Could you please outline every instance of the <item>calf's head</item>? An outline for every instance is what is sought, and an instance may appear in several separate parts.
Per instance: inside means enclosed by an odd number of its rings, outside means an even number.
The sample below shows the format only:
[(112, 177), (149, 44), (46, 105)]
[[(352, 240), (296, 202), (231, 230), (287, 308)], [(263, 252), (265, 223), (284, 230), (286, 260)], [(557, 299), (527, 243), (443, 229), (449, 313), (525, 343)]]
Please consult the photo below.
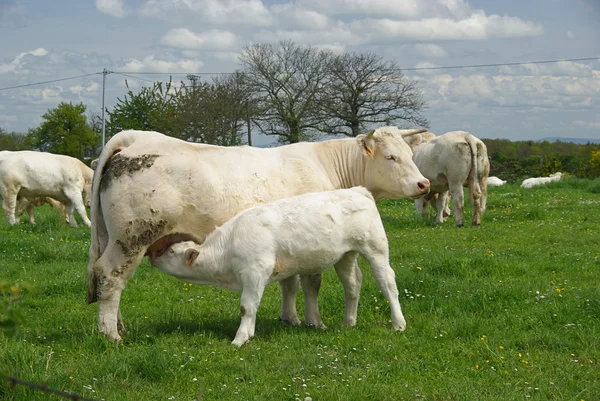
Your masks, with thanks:
[(412, 159), (412, 152), (408, 144), (404, 141), (403, 136), (417, 134), (427, 130), (401, 130), (394, 127), (386, 127), (371, 131), (367, 134), (359, 135), (356, 139), (360, 146), (366, 159), (365, 170), (365, 185), (371, 192), (376, 200), (384, 197), (391, 198), (410, 198), (415, 199), (429, 193), (430, 182), (420, 172)]
[(200, 245), (193, 241), (185, 241), (172, 244), (166, 251), (159, 256), (155, 257), (151, 262), (152, 265), (169, 274), (176, 276), (185, 276), (187, 271), (188, 273), (191, 267), (194, 263), (199, 254), (199, 249)]

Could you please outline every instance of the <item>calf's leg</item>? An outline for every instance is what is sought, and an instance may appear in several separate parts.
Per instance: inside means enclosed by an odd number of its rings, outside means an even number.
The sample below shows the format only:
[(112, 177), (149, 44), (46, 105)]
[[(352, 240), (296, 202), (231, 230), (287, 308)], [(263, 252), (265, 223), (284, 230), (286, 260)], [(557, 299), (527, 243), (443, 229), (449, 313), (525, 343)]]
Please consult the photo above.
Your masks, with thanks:
[(283, 280), (279, 281), (282, 295), (281, 313), (280, 318), (283, 322), (293, 325), (300, 325), (301, 323), (297, 313), (296, 304), (296, 297), (300, 287), (299, 275), (294, 275)]
[(241, 303), (240, 301), (241, 322), (232, 344), (239, 347), (250, 340), (254, 335), (255, 331), (256, 315), (268, 278), (261, 275), (257, 275), (253, 273), (245, 274), (241, 277), (242, 286)]
[(327, 329), (322, 320), (318, 307), (318, 294), (321, 284), (322, 277), (321, 274), (315, 274), (313, 275), (301, 275), (301, 282), (304, 294), (305, 314), (306, 326), (323, 329)]
[(2, 204), (5, 215), (7, 219), (8, 224), (12, 226), (16, 223), (15, 211), (16, 207), (18, 190), (5, 189), (3, 195), (2, 193), (3, 198), (3, 202)]
[(382, 249), (379, 245), (360, 253), (368, 262), (371, 268), (374, 277), (380, 289), (389, 303), (391, 311), (391, 317), (393, 329), (397, 331), (404, 331), (406, 327), (406, 322), (402, 312), (398, 297), (399, 295), (395, 279), (395, 274), (389, 263), (389, 253), (387, 249), (387, 241), (385, 241), (386, 245), (386, 249)]
[(335, 269), (344, 289), (345, 303), (344, 326), (351, 327), (356, 324), (359, 299), (362, 282), (362, 273), (357, 263), (358, 252), (347, 252), (335, 265)]

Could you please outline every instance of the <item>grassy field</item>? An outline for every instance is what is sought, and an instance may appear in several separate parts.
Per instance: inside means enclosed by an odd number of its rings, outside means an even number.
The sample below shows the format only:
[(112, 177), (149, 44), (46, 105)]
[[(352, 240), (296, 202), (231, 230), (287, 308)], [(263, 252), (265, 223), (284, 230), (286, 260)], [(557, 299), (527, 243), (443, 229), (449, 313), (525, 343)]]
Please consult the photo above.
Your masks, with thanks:
[[(11, 339), (0, 336), (0, 372), (99, 400), (306, 400), (479, 400), (600, 400), (600, 181), (569, 179), (540, 188), (521, 190), (516, 184), (490, 189), (487, 211), (479, 228), (456, 228), (452, 217), (441, 227), (415, 216), (412, 201), (383, 201), (378, 204), (390, 241), (391, 263), (396, 272), (402, 306), (408, 327), (404, 333), (392, 332), (388, 306), (365, 263), (360, 261), (364, 276), (357, 326), (351, 329), (342, 328), (344, 293), (332, 269), (325, 274), (319, 303), (327, 331), (285, 326), (277, 320), (281, 293), (276, 283), (267, 288), (259, 311), (255, 338), (239, 350), (230, 345), (239, 324), (239, 294), (213, 288), (187, 285), (154, 269), (145, 260), (129, 283), (122, 297), (122, 311), (128, 332), (124, 337), (125, 345), (117, 346), (97, 334), (97, 304), (85, 305), (88, 228), (71, 229), (47, 206), (37, 210), (37, 226), (8, 227), (4, 219), (0, 223), (0, 281), (31, 283), (36, 287), (36, 294), (26, 293), (16, 306), (26, 320)], [(18, 386), (14, 388), (0, 383), (0, 400), (55, 400), (60, 398)]]

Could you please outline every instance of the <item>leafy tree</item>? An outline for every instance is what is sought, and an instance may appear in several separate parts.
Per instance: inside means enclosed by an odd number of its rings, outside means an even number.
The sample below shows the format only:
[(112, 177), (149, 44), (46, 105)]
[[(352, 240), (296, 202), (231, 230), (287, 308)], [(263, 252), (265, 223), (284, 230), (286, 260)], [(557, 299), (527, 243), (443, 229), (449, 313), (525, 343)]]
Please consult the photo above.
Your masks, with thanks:
[(600, 149), (597, 150), (593, 151), (592, 150), (590, 157), (590, 164), (593, 176), (600, 176)]
[(285, 143), (293, 143), (313, 138), (319, 135), (318, 131), (324, 120), (322, 109), (318, 104), (318, 95), (329, 82), (331, 78), (329, 65), (332, 59), (332, 53), (307, 46), (299, 46), (290, 41), (282, 41), (278, 45), (268, 44), (256, 44), (248, 46), (244, 49), (240, 58), (247, 84), (258, 109), (258, 114), (253, 116), (253, 121), (261, 132), (266, 135), (277, 136), (279, 141)]
[(192, 86), (182, 86), (177, 99), (177, 124), (180, 128), (182, 138), (192, 141), (227, 146), (240, 145), (244, 143), (243, 137), (247, 119), (247, 115), (250, 105), (249, 93), (242, 74), (236, 73), (231, 75), (215, 78), (210, 82), (198, 82), (194, 80)]
[(14, 132), (8, 132), (0, 128), (0, 150), (6, 150), (15, 151), (22, 150), (31, 149), (31, 144), (27, 140), (27, 138), (25, 134)]
[(87, 123), (85, 114), (86, 106), (82, 103), (74, 105), (71, 103), (61, 102), (56, 108), (48, 110), (42, 117), (44, 120), (41, 125), (37, 128), (29, 130), (28, 136), (34, 148), (44, 151), (76, 157), (83, 159), (86, 148), (94, 148), (98, 146), (98, 138), (94, 136), (92, 129)]
[(342, 134), (355, 137), (366, 130), (368, 125), (406, 125), (426, 127), (429, 123), (420, 113), (426, 105), (422, 97), (422, 91), (416, 81), (406, 78), (395, 62), (391, 61), (384, 61), (383, 58), (374, 54), (347, 53), (334, 57), (330, 65), (332, 79), (320, 96), (319, 103), (323, 108), (325, 114), (329, 117), (320, 129), (324, 132), (331, 134)]
[(129, 87), (126, 80), (128, 91), (123, 99), (117, 97), (117, 102), (112, 111), (107, 110), (108, 118), (108, 122), (105, 129), (107, 138), (123, 130), (129, 129), (146, 130), (154, 130), (172, 136), (179, 136), (179, 127), (175, 125), (177, 112), (176, 107), (176, 99), (179, 93), (173, 86), (171, 80), (167, 83), (155, 82), (152, 87), (143, 87), (138, 93), (134, 93)]

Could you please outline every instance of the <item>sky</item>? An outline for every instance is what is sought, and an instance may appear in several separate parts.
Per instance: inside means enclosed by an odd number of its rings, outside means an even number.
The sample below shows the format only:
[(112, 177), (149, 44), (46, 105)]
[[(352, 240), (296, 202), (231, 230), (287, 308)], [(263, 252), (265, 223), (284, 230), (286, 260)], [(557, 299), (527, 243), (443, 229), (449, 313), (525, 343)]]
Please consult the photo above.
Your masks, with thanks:
[[(227, 73), (239, 69), (238, 56), (244, 47), (254, 43), (273, 43), (291, 38), (295, 43), (330, 49), (335, 52), (372, 52), (405, 68), (405, 75), (418, 81), (428, 106), (422, 113), (429, 119), (431, 131), (438, 134), (455, 130), (466, 130), (480, 138), (505, 138), (515, 141), (552, 137), (600, 139), (600, 60), (469, 68), (414, 70), (420, 68), (600, 57), (600, 0), (205, 0), (0, 0), (0, 127), (8, 131), (24, 132), (41, 124), (41, 115), (61, 102), (84, 102), (90, 112), (101, 113), (103, 68), (131, 76), (112, 74), (106, 75), (105, 102), (110, 110), (127, 91), (125, 79), (134, 92), (154, 81), (167, 81), (171, 72), (175, 81), (186, 80), (185, 73)], [(75, 79), (14, 89), (3, 88), (77, 76), (95, 74)], [(253, 144), (272, 143), (273, 138), (254, 135)], [(141, 72), (156, 72), (164, 75), (130, 75)]]

